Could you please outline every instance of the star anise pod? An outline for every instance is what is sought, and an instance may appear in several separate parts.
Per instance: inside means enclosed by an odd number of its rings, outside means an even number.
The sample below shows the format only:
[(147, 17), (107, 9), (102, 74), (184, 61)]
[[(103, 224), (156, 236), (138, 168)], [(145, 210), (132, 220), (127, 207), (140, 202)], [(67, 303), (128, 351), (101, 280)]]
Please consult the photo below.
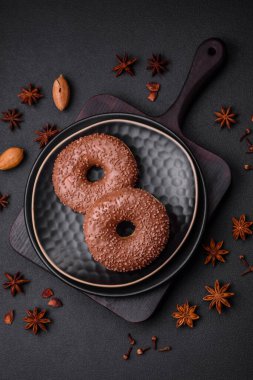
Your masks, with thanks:
[(47, 125), (43, 127), (41, 131), (35, 131), (35, 135), (36, 133), (38, 136), (35, 140), (35, 141), (40, 143), (40, 148), (42, 148), (47, 145), (50, 140), (56, 135), (60, 132), (56, 125), (47, 124)]
[(9, 203), (8, 201), (9, 195), (2, 195), (0, 192), (0, 211), (5, 208), (8, 207), (8, 203)]
[(18, 94), (19, 99), (20, 97), (21, 102), (29, 105), (30, 106), (38, 102), (40, 98), (44, 97), (43, 96), (40, 92), (40, 88), (36, 87), (35, 87), (31, 84), (29, 84), (27, 88), (22, 88), (20, 94)]
[(209, 309), (210, 309), (215, 305), (217, 310), (220, 315), (222, 311), (222, 305), (223, 305), (227, 307), (231, 307), (230, 303), (228, 302), (227, 298), (234, 296), (234, 293), (225, 292), (229, 289), (230, 283), (223, 285), (221, 288), (218, 280), (216, 280), (215, 283), (214, 288), (210, 288), (209, 286), (205, 286), (205, 288), (210, 294), (207, 295), (202, 299), (210, 302)]
[(39, 310), (36, 306), (33, 310), (26, 310), (27, 316), (22, 319), (27, 323), (25, 327), (26, 331), (28, 329), (32, 329), (33, 334), (37, 334), (39, 330), (40, 329), (44, 331), (48, 331), (47, 330), (45, 325), (52, 322), (49, 318), (45, 318), (45, 313), (46, 315), (47, 310), (43, 310), (39, 312)]
[(5, 277), (9, 280), (4, 283), (3, 282), (3, 287), (6, 289), (10, 288), (11, 292), (11, 295), (14, 296), (18, 293), (23, 292), (22, 285), (23, 285), (30, 282), (29, 280), (23, 278), (23, 276), (19, 273), (21, 272), (17, 272), (14, 276), (8, 273), (5, 273)]
[(220, 123), (221, 128), (226, 125), (227, 128), (230, 129), (232, 124), (236, 123), (236, 121), (234, 118), (236, 115), (233, 113), (231, 113), (231, 107), (229, 107), (226, 109), (225, 107), (221, 107), (221, 110), (218, 112), (213, 113), (217, 116), (217, 117), (215, 121), (218, 123)]
[(152, 72), (152, 76), (154, 76), (157, 74), (162, 74), (166, 71), (168, 71), (167, 66), (169, 62), (168, 60), (162, 58), (161, 54), (152, 54), (152, 57), (148, 59), (148, 63), (147, 70), (151, 70)]
[(240, 216), (239, 220), (234, 217), (232, 218), (233, 228), (233, 238), (236, 240), (238, 240), (239, 236), (242, 240), (245, 240), (246, 239), (246, 235), (252, 235), (253, 231), (250, 229), (249, 228), (253, 223), (252, 221), (246, 222), (246, 218), (245, 214), (244, 214)]
[(22, 121), (22, 114), (17, 111), (19, 110), (13, 109), (8, 109), (8, 111), (6, 111), (2, 112), (2, 116), (1, 120), (4, 122), (9, 123), (9, 127), (12, 131), (15, 128), (20, 128), (20, 125), (19, 125)]
[(208, 247), (207, 245), (203, 245), (203, 247), (207, 252), (207, 256), (204, 262), (204, 264), (208, 264), (210, 261), (214, 267), (216, 260), (217, 260), (221, 262), (225, 262), (225, 260), (223, 257), (223, 255), (225, 255), (229, 253), (229, 251), (227, 250), (221, 249), (223, 245), (224, 242), (223, 241), (219, 242), (216, 244), (213, 238), (210, 240), (210, 244)]
[(181, 305), (177, 305), (177, 312), (173, 312), (172, 315), (173, 318), (178, 319), (176, 325), (177, 328), (181, 327), (183, 325), (188, 325), (191, 329), (193, 326), (193, 321), (199, 319), (199, 315), (196, 314), (195, 311), (197, 307), (197, 305), (193, 306), (189, 306), (188, 300), (185, 304)]
[(113, 71), (117, 72), (116, 73), (116, 77), (120, 76), (123, 72), (125, 72), (131, 76), (135, 76), (132, 66), (137, 60), (137, 58), (129, 58), (128, 54), (124, 53), (126, 54), (122, 57), (116, 54), (116, 56), (119, 62), (119, 64), (114, 67), (113, 66)]

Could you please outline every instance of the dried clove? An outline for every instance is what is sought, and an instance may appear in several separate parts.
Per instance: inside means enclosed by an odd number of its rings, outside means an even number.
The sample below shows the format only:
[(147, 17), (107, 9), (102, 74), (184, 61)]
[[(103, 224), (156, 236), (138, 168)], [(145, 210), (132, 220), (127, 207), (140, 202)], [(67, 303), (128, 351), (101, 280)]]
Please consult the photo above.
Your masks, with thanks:
[(251, 141), (250, 142), (249, 138), (246, 138), (246, 139), (248, 146), (248, 151), (245, 153), (253, 153), (253, 145)]
[(253, 170), (253, 165), (246, 164), (243, 166), (245, 171)]
[(128, 360), (130, 357), (131, 352), (133, 348), (134, 347), (130, 347), (126, 354), (125, 353), (122, 357), (124, 360)]
[(157, 348), (157, 340), (158, 340), (157, 336), (152, 336), (151, 340), (152, 340), (153, 345), (153, 349), (156, 350)]
[(251, 134), (251, 129), (250, 128), (246, 128), (244, 134), (241, 136), (240, 141), (241, 143), (244, 139), (244, 138), (250, 134)]
[(131, 346), (132, 344), (132, 346), (136, 344), (136, 342), (134, 338), (132, 337), (130, 333), (128, 335), (129, 342)]
[(143, 355), (146, 351), (150, 350), (151, 347), (150, 346), (146, 348), (138, 348), (136, 352), (138, 356), (139, 355)]
[(162, 348), (160, 348), (159, 347), (158, 352), (166, 352), (171, 351), (171, 347), (170, 346), (166, 346)]

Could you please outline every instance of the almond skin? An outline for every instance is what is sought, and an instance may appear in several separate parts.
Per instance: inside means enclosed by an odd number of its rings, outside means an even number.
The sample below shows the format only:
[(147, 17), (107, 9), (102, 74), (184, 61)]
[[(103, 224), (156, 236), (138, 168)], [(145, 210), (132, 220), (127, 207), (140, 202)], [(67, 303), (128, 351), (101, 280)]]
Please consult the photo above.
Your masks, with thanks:
[(24, 157), (24, 149), (23, 149), (19, 147), (11, 147), (4, 151), (0, 156), (0, 170), (8, 170), (17, 167), (22, 161)]
[(63, 111), (68, 106), (70, 97), (70, 90), (69, 85), (67, 81), (62, 74), (53, 82), (52, 94), (55, 105), (60, 111)]
[(54, 294), (53, 290), (49, 288), (47, 288), (43, 290), (42, 294), (42, 298), (49, 298), (53, 296)]
[(48, 301), (48, 306), (50, 306), (54, 308), (62, 307), (63, 305), (62, 301), (59, 298), (53, 297)]
[(13, 323), (14, 317), (14, 310), (11, 310), (5, 314), (4, 317), (4, 323), (8, 325), (11, 325)]

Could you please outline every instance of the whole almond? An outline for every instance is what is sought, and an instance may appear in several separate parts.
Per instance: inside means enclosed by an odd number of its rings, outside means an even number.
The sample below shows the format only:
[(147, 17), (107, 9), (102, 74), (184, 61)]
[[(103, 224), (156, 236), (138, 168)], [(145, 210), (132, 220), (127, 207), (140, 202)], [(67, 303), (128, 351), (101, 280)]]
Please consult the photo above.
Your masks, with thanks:
[(23, 149), (19, 147), (11, 147), (6, 150), (1, 154), (0, 155), (0, 170), (8, 170), (17, 167), (22, 161), (24, 157), (24, 149)]
[(52, 94), (55, 105), (60, 111), (62, 111), (68, 106), (70, 97), (70, 90), (69, 85), (67, 81), (62, 74), (54, 81), (53, 85)]

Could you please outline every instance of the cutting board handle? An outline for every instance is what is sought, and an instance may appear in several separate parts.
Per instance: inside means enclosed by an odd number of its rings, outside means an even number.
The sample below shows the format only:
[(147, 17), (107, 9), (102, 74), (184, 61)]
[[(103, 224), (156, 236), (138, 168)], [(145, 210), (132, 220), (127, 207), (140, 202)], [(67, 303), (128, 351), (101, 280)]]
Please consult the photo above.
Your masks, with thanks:
[(190, 104), (193, 100), (196, 93), (201, 89), (203, 85), (207, 83), (210, 78), (216, 73), (223, 63), (225, 59), (225, 46), (223, 42), (219, 39), (215, 38), (211, 38), (204, 41), (198, 48), (194, 57), (193, 62), (186, 80), (180, 93), (178, 97), (166, 113), (161, 116), (164, 117), (177, 118), (179, 125), (183, 118)]

